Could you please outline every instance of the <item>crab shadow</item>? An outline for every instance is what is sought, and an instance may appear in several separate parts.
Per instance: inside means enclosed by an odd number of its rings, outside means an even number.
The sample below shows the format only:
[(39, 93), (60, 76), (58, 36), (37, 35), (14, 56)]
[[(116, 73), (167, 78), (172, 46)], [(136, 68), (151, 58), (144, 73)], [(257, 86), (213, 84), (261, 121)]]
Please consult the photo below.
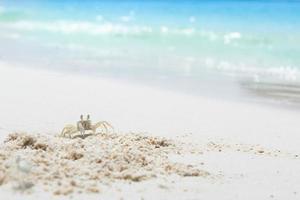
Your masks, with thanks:
[(90, 134), (78, 135), (75, 136), (71, 139), (81, 138), (82, 139), (86, 139), (88, 137), (93, 136), (96, 134), (88, 133)]

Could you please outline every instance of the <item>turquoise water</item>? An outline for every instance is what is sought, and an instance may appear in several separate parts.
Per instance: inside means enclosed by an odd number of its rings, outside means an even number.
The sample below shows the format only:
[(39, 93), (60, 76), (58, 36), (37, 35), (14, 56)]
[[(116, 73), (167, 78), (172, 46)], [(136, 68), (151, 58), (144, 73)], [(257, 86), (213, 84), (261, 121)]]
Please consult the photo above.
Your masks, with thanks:
[(148, 0), (141, 1), (135, 0), (111, 0), (97, 1), (67, 0), (36, 1), (30, 0), (23, 1), (3, 0), (0, 3), (0, 55), (0, 59), (17, 62), (39, 63), (34, 66), (42, 66), (57, 70), (91, 73), (101, 75), (160, 78), (209, 79), (217, 74), (223, 77), (236, 78), (245, 77), (254, 81), (261, 81), (270, 80), (278, 82), (299, 82), (300, 58), (300, 1), (260, 0)]

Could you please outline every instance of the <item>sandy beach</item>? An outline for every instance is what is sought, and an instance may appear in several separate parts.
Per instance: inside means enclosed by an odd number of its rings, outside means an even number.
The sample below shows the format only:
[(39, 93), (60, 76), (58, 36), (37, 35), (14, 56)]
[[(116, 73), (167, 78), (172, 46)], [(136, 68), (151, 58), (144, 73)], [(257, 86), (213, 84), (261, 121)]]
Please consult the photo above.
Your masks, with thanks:
[[(298, 170), (300, 166), (299, 110), (295, 110), (249, 103), (209, 98), (178, 93), (171, 91), (104, 78), (103, 79), (40, 70), (36, 70), (0, 63), (0, 131), (1, 141), (0, 152), (2, 172), (7, 179), (0, 188), (0, 196), (4, 199), (35, 199), (39, 198), (50, 199), (80, 199), (84, 198), (95, 199), (228, 199), (299, 199), (300, 191), (299, 185), (300, 177)], [(64, 145), (80, 150), (84, 158), (69, 159), (67, 165), (77, 166), (74, 170), (80, 174), (87, 170), (90, 176), (100, 173), (96, 188), (87, 191), (88, 185), (84, 185), (81, 193), (79, 186), (64, 194), (64, 181), (70, 180), (63, 176), (58, 178), (63, 183), (61, 188), (57, 182), (45, 179), (47, 172), (43, 173), (25, 194), (13, 189), (14, 180), (8, 171), (14, 164), (16, 155), (21, 155), (22, 159), (32, 163), (32, 171), (38, 172), (41, 166), (36, 160), (43, 154), (50, 163), (48, 168), (54, 170), (63, 158), (58, 155), (69, 152)], [(155, 164), (148, 171), (142, 171), (143, 179), (126, 178), (121, 179), (116, 176), (105, 176), (101, 178), (101, 173), (93, 168), (94, 164), (89, 165), (81, 163), (91, 162), (92, 157), (107, 154), (96, 153), (106, 151), (109, 155), (115, 151), (121, 154), (124, 150), (120, 143), (113, 138), (129, 141), (133, 148), (139, 145), (147, 149), (146, 159), (151, 158)], [(57, 137), (65, 124), (75, 124), (79, 119), (80, 114), (90, 114), (93, 122), (104, 120), (115, 126), (115, 133), (72, 139)], [(131, 175), (135, 173), (140, 163), (134, 161), (136, 154), (128, 164)], [(154, 139), (170, 141), (171, 146), (151, 146)], [(24, 146), (22, 136), (24, 132), (35, 141)], [(36, 140), (52, 149), (52, 153), (35, 146)], [(83, 184), (89, 184), (86, 177), (79, 175), (73, 178)], [(137, 134), (146, 141), (136, 144), (132, 135)], [(10, 133), (21, 133), (9, 142), (5, 141)], [(184, 176), (184, 174), (194, 170), (201, 174), (196, 176)], [(50, 186), (46, 189), (40, 185), (46, 180)], [(87, 147), (82, 149), (75, 146), (82, 143)], [(111, 160), (111, 165), (119, 165), (117, 161)], [(169, 163), (172, 167), (173, 171), (165, 167)], [(52, 159), (59, 161), (51, 164)], [(63, 192), (56, 192), (59, 188)], [(179, 170), (175, 166), (181, 166)]]
[(187, 0), (115, 0), (111, 1), (53, 0), (0, 0), (0, 200), (72, 199), (161, 200), (220, 200), (300, 200), (300, 122), (300, 1), (240, 0), (211, 0), (207, 1)]

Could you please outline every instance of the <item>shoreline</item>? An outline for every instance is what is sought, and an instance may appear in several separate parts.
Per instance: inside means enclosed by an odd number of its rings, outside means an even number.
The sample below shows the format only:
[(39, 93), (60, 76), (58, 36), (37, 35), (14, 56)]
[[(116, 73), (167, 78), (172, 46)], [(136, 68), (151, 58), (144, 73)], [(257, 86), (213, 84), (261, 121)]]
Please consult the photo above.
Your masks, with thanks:
[(137, 85), (155, 90), (168, 92), (186, 96), (192, 96), (193, 98), (216, 99), (223, 101), (251, 104), (278, 109), (300, 110), (300, 83), (293, 81), (287, 81), (277, 82), (280, 80), (262, 80), (258, 81), (254, 80), (252, 76), (245, 74), (240, 77), (231, 75), (226, 75), (222, 72), (205, 70), (203, 72), (205, 76), (200, 78), (191, 76), (187, 77), (167, 77), (163, 76), (159, 77), (151, 77), (151, 75), (139, 75), (141, 78), (137, 78), (132, 74), (126, 74), (112, 75), (109, 73), (96, 74), (96, 72), (88, 73), (82, 69), (80, 71), (58, 70), (58, 65), (53, 69), (46, 67), (34, 67), (42, 64), (39, 62), (30, 62), (25, 65), (11, 60), (0, 61), (0, 67), (9, 69), (11, 65), (15, 69), (19, 69), (19, 71), (38, 73), (47, 74), (50, 76), (64, 77), (72, 77), (75, 79), (89, 79), (95, 81), (100, 80), (109, 82), (113, 82), (120, 85), (127, 85), (132, 88), (136, 87)]

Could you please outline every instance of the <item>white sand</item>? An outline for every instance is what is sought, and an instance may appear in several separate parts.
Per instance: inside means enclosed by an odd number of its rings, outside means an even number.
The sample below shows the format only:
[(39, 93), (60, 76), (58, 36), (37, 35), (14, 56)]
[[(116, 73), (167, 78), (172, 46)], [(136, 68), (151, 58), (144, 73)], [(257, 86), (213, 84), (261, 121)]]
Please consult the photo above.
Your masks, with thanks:
[[(100, 193), (95, 195), (89, 194), (89, 199), (107, 198), (118, 199), (122, 198), (127, 199), (243, 199), (300, 199), (300, 183), (300, 159), (294, 156), (300, 154), (300, 112), (284, 109), (244, 103), (224, 101), (195, 96), (190, 96), (114, 80), (93, 78), (20, 68), (13, 68), (4, 63), (0, 63), (0, 138), (5, 138), (9, 131), (24, 130), (31, 133), (54, 134), (59, 132), (66, 123), (75, 123), (81, 113), (91, 115), (93, 121), (106, 120), (113, 124), (119, 132), (147, 132), (147, 134), (162, 136), (175, 139), (191, 145), (194, 149), (187, 150), (185, 154), (169, 157), (175, 161), (194, 165), (213, 174), (214, 178), (172, 176), (165, 178), (158, 178), (136, 183), (116, 183), (104, 186)], [(37, 186), (31, 195), (14, 194), (9, 187), (2, 186), (0, 190), (1, 199), (23, 199), (52, 198), (52, 193), (45, 193)], [(73, 194), (73, 199), (81, 199), (84, 197)]]

